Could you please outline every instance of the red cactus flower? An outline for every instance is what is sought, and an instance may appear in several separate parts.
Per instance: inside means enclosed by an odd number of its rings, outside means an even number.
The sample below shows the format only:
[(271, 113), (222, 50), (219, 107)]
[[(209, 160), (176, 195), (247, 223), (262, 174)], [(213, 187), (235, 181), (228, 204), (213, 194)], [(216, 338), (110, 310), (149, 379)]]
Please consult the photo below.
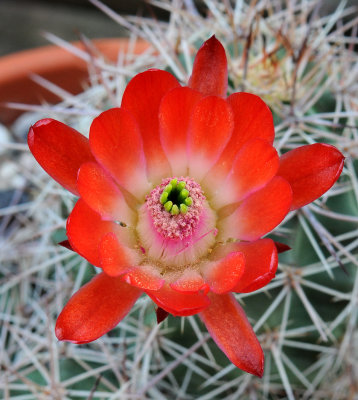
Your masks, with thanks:
[(251, 292), (264, 286), (275, 276), (278, 260), (275, 243), (270, 238), (262, 238), (282, 221), (288, 212), (315, 200), (332, 186), (342, 172), (344, 157), (335, 147), (324, 144), (307, 145), (288, 152), (280, 158), (273, 147), (274, 129), (271, 111), (259, 97), (248, 93), (235, 93), (226, 98), (227, 86), (227, 63), (224, 48), (213, 36), (199, 49), (188, 86), (182, 86), (170, 73), (160, 70), (149, 70), (134, 76), (125, 90), (121, 106), (104, 112), (94, 119), (90, 129), (89, 140), (73, 129), (53, 119), (43, 119), (30, 128), (28, 139), (30, 149), (41, 166), (65, 188), (80, 197), (68, 219), (67, 234), (71, 247), (91, 263), (103, 270), (73, 296), (58, 317), (56, 331), (57, 339), (80, 343), (93, 341), (115, 327), (129, 311), (143, 291), (163, 310), (176, 316), (199, 315), (217, 344), (232, 362), (241, 369), (259, 376), (263, 374), (263, 352), (243, 310), (230, 292)]

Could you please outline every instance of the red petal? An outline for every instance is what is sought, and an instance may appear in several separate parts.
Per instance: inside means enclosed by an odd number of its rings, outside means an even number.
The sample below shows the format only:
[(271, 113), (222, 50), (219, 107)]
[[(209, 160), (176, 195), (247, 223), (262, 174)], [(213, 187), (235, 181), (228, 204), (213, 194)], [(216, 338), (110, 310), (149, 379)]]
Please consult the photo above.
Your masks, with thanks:
[(175, 175), (179, 176), (187, 174), (187, 141), (189, 122), (191, 116), (195, 105), (202, 97), (200, 93), (187, 87), (180, 87), (172, 90), (164, 96), (160, 105), (159, 114), (159, 119), (160, 137), (163, 148)]
[(194, 60), (193, 71), (189, 81), (188, 86), (199, 91), (205, 95), (213, 95), (226, 97), (227, 87), (228, 83), (227, 62), (225, 51), (221, 43), (213, 35), (210, 39), (203, 43)]
[(291, 188), (287, 181), (281, 178), (276, 176), (263, 188), (246, 198), (237, 209), (237, 210), (223, 221), (222, 230), (224, 236), (229, 237), (252, 241), (256, 240), (272, 230), (284, 219), (290, 208), (292, 200), (292, 193)]
[(126, 189), (135, 195), (140, 197), (146, 192), (148, 185), (145, 173), (145, 162), (144, 153), (142, 147), (142, 141), (138, 125), (133, 117), (125, 110), (118, 108), (114, 108), (100, 114), (93, 122), (90, 129), (90, 145), (93, 153), (99, 163)]
[(232, 290), (238, 282), (242, 276), (246, 267), (245, 259), (243, 254), (239, 252), (234, 252), (229, 254), (223, 259), (217, 262), (210, 262), (203, 268), (203, 272), (205, 280), (210, 287), (211, 291), (218, 294), (226, 293)]
[(221, 207), (225, 205), (239, 201), (256, 191), (265, 185), (275, 176), (279, 166), (279, 158), (275, 149), (267, 142), (261, 139), (253, 139), (245, 144), (239, 152), (234, 162), (231, 170), (223, 186), (218, 188), (218, 196), (213, 201), (217, 207)]
[(72, 128), (58, 121), (51, 119), (44, 119), (37, 122), (30, 129), (28, 135), (28, 144), (31, 151), (38, 162), (47, 173), (65, 188), (74, 194), (78, 195), (76, 184), (77, 174), (79, 168), (82, 163), (94, 160), (90, 150), (87, 138)]
[(71, 213), (67, 221), (67, 235), (71, 245), (78, 253), (89, 261), (92, 265), (100, 266), (99, 245), (101, 239), (107, 232), (113, 232), (119, 235), (120, 233), (120, 229), (126, 229), (120, 227), (113, 222), (101, 220), (100, 215), (91, 209), (83, 200), (79, 199)]
[(184, 316), (193, 315), (201, 311), (207, 307), (210, 303), (209, 299), (206, 294), (202, 292), (194, 293), (181, 293), (172, 289), (168, 285), (164, 285), (160, 290), (156, 291), (145, 291), (148, 295), (158, 306), (172, 314), (176, 316)]
[(278, 242), (276, 241), (274, 242), (278, 253), (283, 253), (287, 251), (291, 250), (291, 247), (284, 243)]
[(269, 283), (275, 276), (278, 264), (278, 259), (277, 250), (275, 244), (271, 239), (266, 238), (250, 243), (241, 243), (235, 244), (235, 249), (243, 253), (245, 257), (245, 269), (243, 274), (233, 290), (234, 291), (244, 293), (251, 292), (259, 289)]
[(128, 225), (132, 224), (133, 218), (133, 213), (129, 208), (126, 203), (121, 192), (108, 174), (96, 163), (86, 163), (81, 166), (78, 174), (77, 185), (81, 198), (94, 210), (101, 215), (103, 219), (120, 221), (125, 223)]
[(197, 103), (194, 109), (189, 129), (188, 143), (189, 175), (194, 177), (199, 180), (203, 178), (207, 172), (217, 160), (230, 138), (233, 127), (233, 119), (230, 107), (225, 100), (215, 96), (210, 96), (204, 98)]
[(333, 146), (326, 144), (317, 144), (306, 145), (290, 151), (283, 155), (280, 160), (280, 166), (278, 174), (287, 180), (290, 184), (292, 188), (293, 194), (292, 210), (299, 208), (313, 201), (319, 197), (332, 187), (339, 177), (342, 171), (344, 163), (344, 156)]
[(123, 278), (127, 283), (142, 289), (145, 290), (151, 290), (155, 291), (160, 289), (163, 285), (165, 281), (162, 278), (159, 272), (153, 267), (149, 265), (141, 265), (137, 266), (125, 275), (124, 274)]
[(207, 293), (209, 289), (208, 285), (206, 285), (204, 280), (202, 276), (195, 270), (187, 268), (177, 280), (170, 284), (170, 287), (176, 291), (181, 292), (190, 292), (194, 293), (201, 290), (205, 293)]
[(113, 232), (109, 232), (103, 236), (99, 245), (100, 261), (101, 259), (100, 266), (106, 274), (110, 276), (115, 277), (122, 275), (130, 270), (135, 265), (139, 262), (139, 256), (136, 255), (134, 251), (121, 244), (118, 240), (116, 236)]
[(200, 313), (200, 316), (212, 337), (220, 349), (224, 352), (231, 362), (239, 368), (252, 374), (262, 377), (264, 365), (264, 354), (252, 328), (242, 308), (231, 294), (217, 295), (209, 293), (211, 302), (210, 306)]
[(234, 129), (230, 140), (215, 167), (215, 173), (225, 177), (230, 170), (233, 162), (238, 152), (247, 141), (257, 138), (262, 139), (272, 144), (274, 139), (274, 128), (272, 114), (267, 105), (257, 96), (249, 93), (241, 92), (230, 95), (227, 100), (233, 112), (234, 118)]
[(67, 240), (65, 240), (60, 242), (57, 244), (63, 247), (68, 249), (69, 250), (74, 251), (74, 250), (71, 245), (69, 241)]
[(161, 308), (159, 306), (156, 311), (157, 321), (158, 325), (159, 324), (165, 320), (169, 315), (169, 313)]
[(122, 103), (122, 107), (129, 111), (135, 118), (139, 125), (144, 145), (144, 149), (147, 161), (148, 175), (153, 182), (169, 174), (169, 165), (163, 150), (161, 146), (159, 134), (159, 122), (158, 115), (160, 102), (165, 94), (173, 88), (180, 86), (176, 78), (166, 71), (156, 70), (150, 70), (137, 75), (129, 82), (123, 95)]
[(72, 296), (60, 314), (57, 320), (55, 331), (57, 339), (77, 343), (87, 343), (95, 340), (100, 337), (113, 328), (123, 319), (130, 310), (140, 295), (141, 291), (125, 283), (119, 278), (112, 278), (103, 273), (96, 276)]

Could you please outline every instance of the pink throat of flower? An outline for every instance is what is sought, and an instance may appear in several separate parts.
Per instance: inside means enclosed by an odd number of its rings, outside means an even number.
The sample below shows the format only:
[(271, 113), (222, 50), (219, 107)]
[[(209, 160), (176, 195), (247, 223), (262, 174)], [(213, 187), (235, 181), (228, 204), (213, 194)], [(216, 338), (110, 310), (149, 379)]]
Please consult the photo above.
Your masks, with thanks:
[[(167, 178), (163, 180), (161, 184), (152, 190), (146, 198), (146, 205), (148, 212), (152, 219), (152, 223), (159, 234), (167, 239), (183, 239), (192, 235), (194, 230), (199, 223), (201, 214), (203, 210), (203, 204), (205, 197), (199, 184), (187, 177), (182, 177), (178, 178)], [(180, 191), (175, 188), (172, 191), (171, 188), (173, 181), (175, 186), (182, 183), (184, 187), (183, 191), (185, 198), (180, 195)]]

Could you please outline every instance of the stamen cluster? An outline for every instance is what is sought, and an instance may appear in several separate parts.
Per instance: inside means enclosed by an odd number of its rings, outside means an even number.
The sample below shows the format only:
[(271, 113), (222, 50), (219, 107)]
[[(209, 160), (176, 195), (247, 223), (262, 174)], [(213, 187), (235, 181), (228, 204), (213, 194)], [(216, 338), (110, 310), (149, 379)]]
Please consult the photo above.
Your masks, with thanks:
[(163, 180), (161, 185), (157, 186), (146, 198), (146, 207), (151, 216), (152, 221), (155, 228), (164, 238), (177, 239), (183, 239), (192, 235), (194, 229), (198, 224), (203, 208), (203, 204), (205, 197), (200, 186), (193, 179), (181, 177), (180, 179), (176, 178), (168, 178)]
[(185, 187), (187, 182), (183, 181), (179, 181), (179, 183), (177, 178), (174, 178), (165, 187), (160, 197), (160, 203), (163, 204), (165, 210), (171, 213), (172, 215), (185, 214), (187, 213), (189, 207), (192, 205), (193, 201), (189, 195), (189, 191)]

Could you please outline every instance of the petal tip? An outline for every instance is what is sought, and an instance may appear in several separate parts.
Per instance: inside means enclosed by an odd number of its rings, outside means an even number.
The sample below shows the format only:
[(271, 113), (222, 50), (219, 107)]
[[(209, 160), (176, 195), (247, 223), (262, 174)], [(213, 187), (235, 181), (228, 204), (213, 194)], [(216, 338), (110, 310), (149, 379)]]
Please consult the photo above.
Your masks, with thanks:
[(93, 160), (93, 156), (90, 150), (87, 138), (74, 129), (54, 119), (47, 118), (38, 121), (29, 129), (27, 142), (30, 150), (33, 155), (42, 168), (54, 179), (65, 188), (77, 196), (79, 195), (76, 184), (77, 174), (80, 165), (87, 161)]
[(264, 354), (262, 351), (262, 354), (260, 362), (258, 366), (257, 365), (257, 369), (253, 370), (253, 372), (252, 373), (260, 378), (262, 378), (264, 373)]
[(63, 329), (56, 324), (55, 330), (55, 334), (57, 338), (59, 341), (63, 341), (64, 339), (64, 334)]
[(213, 35), (206, 41), (202, 45), (198, 51), (194, 61), (192, 76), (190, 77), (188, 86), (206, 95), (215, 95), (225, 97), (227, 89), (227, 59), (225, 50), (220, 41)]
[(160, 324), (162, 322), (169, 316), (169, 312), (168, 312), (163, 309), (159, 307), (158, 307), (156, 311), (157, 323)]
[(50, 123), (55, 120), (49, 118), (45, 118), (43, 119), (42, 119), (36, 122), (33, 126), (33, 127), (37, 127), (35, 128), (42, 126), (42, 125), (46, 125)]
[(29, 129), (29, 133), (27, 135), (27, 141), (29, 144), (30, 146), (30, 140), (32, 144), (33, 141), (34, 139), (34, 133), (35, 135), (34, 129), (34, 125), (31, 125)]
[(275, 241), (274, 243), (278, 253), (283, 253), (292, 249), (290, 246), (284, 243)]
[(291, 186), (293, 191), (293, 201), (291, 206), (291, 210), (295, 210), (304, 206), (319, 198), (331, 188), (340, 176), (344, 165), (344, 156), (337, 148), (329, 144), (318, 143), (301, 146), (289, 151), (281, 156), (278, 174), (287, 180)]
[(83, 344), (88, 343), (96, 339), (83, 340), (79, 340), (71, 339), (70, 337), (66, 337), (66, 333), (64, 329), (56, 324), (55, 331), (55, 335), (59, 341), (67, 342), (77, 344)]
[(60, 244), (60, 246), (72, 251), (75, 251), (72, 246), (70, 242), (68, 241), (70, 240), (64, 240), (58, 243), (59, 246)]
[(86, 341), (77, 340), (73, 338), (72, 339), (68, 329), (67, 330), (62, 317), (62, 312), (61, 312), (57, 320), (55, 328), (55, 335), (59, 341), (61, 341), (78, 344), (85, 343)]
[(206, 46), (218, 46), (223, 48), (223, 47), (220, 41), (217, 39), (215, 34), (213, 34), (209, 39), (205, 41), (201, 47)]
[(54, 120), (50, 118), (47, 118), (39, 120), (32, 125), (30, 126), (28, 134), (28, 144), (30, 148), (31, 152), (34, 144), (35, 137), (35, 132), (37, 128), (47, 125), (54, 121)]

